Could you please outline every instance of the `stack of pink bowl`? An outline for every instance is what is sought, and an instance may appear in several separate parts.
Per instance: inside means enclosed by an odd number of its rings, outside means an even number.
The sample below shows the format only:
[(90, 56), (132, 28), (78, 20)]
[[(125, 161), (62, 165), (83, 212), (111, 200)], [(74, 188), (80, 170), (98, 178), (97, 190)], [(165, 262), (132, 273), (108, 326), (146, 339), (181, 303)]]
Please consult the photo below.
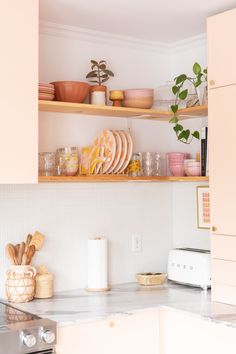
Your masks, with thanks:
[(167, 157), (168, 165), (170, 171), (173, 176), (183, 176), (185, 175), (184, 166), (184, 160), (187, 159), (188, 155), (187, 153), (171, 152), (172, 153), (167, 153)]
[(41, 100), (47, 100), (51, 101), (54, 100), (55, 96), (55, 90), (54, 85), (45, 83), (39, 83), (38, 86), (38, 99)]

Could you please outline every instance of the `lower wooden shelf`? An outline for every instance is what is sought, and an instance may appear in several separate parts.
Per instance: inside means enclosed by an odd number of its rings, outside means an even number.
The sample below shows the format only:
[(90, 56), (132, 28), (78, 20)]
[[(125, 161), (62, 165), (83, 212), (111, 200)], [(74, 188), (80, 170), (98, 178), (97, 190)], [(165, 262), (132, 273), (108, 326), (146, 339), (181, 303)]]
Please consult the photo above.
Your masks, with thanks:
[(119, 182), (117, 183), (124, 182), (150, 182), (154, 183), (161, 182), (205, 182), (209, 180), (208, 176), (190, 177), (185, 177), (163, 176), (150, 176), (131, 177), (124, 175), (87, 175), (85, 176), (75, 176), (71, 177), (67, 176), (39, 176), (39, 183), (78, 183), (82, 182), (87, 183), (112, 183)]

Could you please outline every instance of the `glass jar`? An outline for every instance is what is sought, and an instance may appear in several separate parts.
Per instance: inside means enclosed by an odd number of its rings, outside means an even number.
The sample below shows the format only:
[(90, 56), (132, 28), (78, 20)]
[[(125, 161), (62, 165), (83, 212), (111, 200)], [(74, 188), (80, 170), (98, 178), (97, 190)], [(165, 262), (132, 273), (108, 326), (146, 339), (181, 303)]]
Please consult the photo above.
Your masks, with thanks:
[(57, 149), (57, 163), (58, 175), (61, 175), (72, 176), (76, 175), (79, 167), (79, 161), (78, 148), (76, 147), (63, 147), (65, 148), (61, 148)]
[(160, 160), (160, 156), (158, 153), (154, 152), (143, 152), (141, 153), (140, 153), (142, 158), (141, 162), (142, 168), (142, 175), (147, 176), (159, 176), (160, 174), (160, 165), (161, 167)]
[(52, 176), (57, 174), (56, 171), (56, 153), (54, 152), (42, 152), (38, 154), (38, 166), (39, 176)]
[(136, 177), (141, 175), (141, 155), (138, 153), (134, 153), (132, 156), (128, 166), (128, 175), (132, 177)]

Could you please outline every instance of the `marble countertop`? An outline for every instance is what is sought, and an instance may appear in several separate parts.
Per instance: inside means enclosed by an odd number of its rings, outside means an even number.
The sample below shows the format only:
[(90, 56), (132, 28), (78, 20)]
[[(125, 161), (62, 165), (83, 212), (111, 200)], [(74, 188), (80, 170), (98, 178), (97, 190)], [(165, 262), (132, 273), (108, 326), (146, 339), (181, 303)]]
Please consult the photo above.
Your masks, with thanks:
[(236, 306), (227, 305), (210, 301), (210, 291), (202, 291), (201, 289), (184, 286), (168, 282), (163, 285), (151, 287), (141, 287), (134, 283), (113, 286), (111, 291), (104, 293), (89, 293), (82, 289), (56, 293), (52, 299), (38, 300), (36, 299), (28, 303), (14, 304), (14, 307), (37, 315), (41, 317), (45, 317), (56, 321), (60, 326), (73, 324), (77, 324), (100, 319), (104, 319), (119, 314), (131, 314), (137, 311), (147, 308), (155, 308), (166, 307), (190, 313), (190, 314), (201, 317), (205, 319), (231, 326), (236, 327)]

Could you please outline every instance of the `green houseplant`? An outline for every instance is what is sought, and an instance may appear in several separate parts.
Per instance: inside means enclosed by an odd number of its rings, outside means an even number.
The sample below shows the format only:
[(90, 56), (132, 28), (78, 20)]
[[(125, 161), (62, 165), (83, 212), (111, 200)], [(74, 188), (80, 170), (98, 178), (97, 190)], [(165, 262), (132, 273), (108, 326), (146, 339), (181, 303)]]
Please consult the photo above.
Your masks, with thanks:
[(184, 87), (187, 82), (191, 84), (194, 88), (197, 95), (197, 90), (202, 84), (207, 83), (207, 71), (206, 67), (203, 71), (201, 67), (196, 61), (193, 66), (193, 76), (187, 76), (186, 74), (182, 74), (178, 76), (174, 79), (174, 84), (172, 88), (172, 91), (175, 96), (175, 104), (171, 105), (171, 109), (173, 116), (169, 122), (174, 125), (173, 129), (176, 135), (178, 141), (186, 144), (190, 144), (192, 142), (193, 138), (198, 139), (201, 137), (198, 131), (194, 131), (192, 132), (188, 129), (184, 129), (183, 125), (179, 123), (178, 114), (179, 106), (181, 102), (187, 98), (189, 93), (189, 89)]
[(97, 104), (106, 104), (107, 88), (104, 84), (107, 80), (108, 81), (110, 77), (114, 77), (114, 73), (110, 70), (107, 68), (107, 64), (105, 60), (95, 61), (97, 60), (91, 60), (91, 70), (86, 76), (87, 79), (89, 79), (89, 82), (97, 84), (90, 87), (90, 102), (94, 104), (93, 99), (95, 95), (94, 92), (101, 92), (100, 94), (96, 94), (97, 96), (99, 95), (101, 96), (99, 100), (101, 100), (101, 103), (94, 103)]

